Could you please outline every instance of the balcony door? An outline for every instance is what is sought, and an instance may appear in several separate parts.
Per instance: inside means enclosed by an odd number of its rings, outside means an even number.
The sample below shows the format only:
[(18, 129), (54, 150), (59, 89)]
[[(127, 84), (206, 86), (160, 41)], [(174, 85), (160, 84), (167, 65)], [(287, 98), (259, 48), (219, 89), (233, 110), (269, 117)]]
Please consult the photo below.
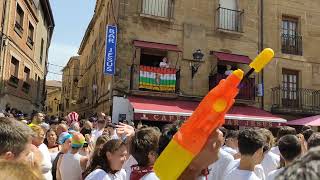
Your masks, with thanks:
[(239, 23), (238, 15), (237, 6), (236, 0), (220, 0), (219, 3), (220, 3), (219, 14), (219, 28), (228, 30), (237, 31), (236, 27), (237, 28), (238, 27), (237, 23)]
[(283, 92), (282, 100), (283, 106), (288, 107), (298, 107), (299, 103), (299, 94), (298, 88), (299, 90), (299, 83), (298, 85), (299, 79), (299, 72), (297, 71), (285, 69), (282, 70), (282, 74), (283, 82), (282, 80)]

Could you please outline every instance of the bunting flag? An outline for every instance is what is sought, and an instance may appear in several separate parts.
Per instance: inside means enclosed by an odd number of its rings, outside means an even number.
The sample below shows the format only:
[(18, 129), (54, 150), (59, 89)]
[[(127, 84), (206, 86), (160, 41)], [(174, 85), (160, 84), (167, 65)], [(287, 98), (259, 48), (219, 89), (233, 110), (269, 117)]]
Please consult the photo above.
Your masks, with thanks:
[(169, 91), (171, 92), (176, 90), (176, 74), (177, 70), (176, 69), (168, 68), (164, 68), (145, 66), (140, 66), (139, 87), (141, 89), (145, 89), (159, 91)]

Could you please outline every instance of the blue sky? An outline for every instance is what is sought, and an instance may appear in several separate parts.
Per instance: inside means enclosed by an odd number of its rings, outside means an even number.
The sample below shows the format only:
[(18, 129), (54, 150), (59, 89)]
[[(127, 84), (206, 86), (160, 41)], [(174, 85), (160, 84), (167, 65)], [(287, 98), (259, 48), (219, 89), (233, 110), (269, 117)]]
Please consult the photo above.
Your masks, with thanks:
[(64, 66), (68, 61), (71, 56), (76, 55), (87, 26), (92, 18), (96, 0), (50, 0), (51, 5), (55, 21), (55, 27), (53, 37), (49, 51), (49, 72), (47, 78), (49, 80), (61, 80), (62, 76), (54, 74), (53, 73), (63, 74), (61, 73), (62, 68), (57, 66)]

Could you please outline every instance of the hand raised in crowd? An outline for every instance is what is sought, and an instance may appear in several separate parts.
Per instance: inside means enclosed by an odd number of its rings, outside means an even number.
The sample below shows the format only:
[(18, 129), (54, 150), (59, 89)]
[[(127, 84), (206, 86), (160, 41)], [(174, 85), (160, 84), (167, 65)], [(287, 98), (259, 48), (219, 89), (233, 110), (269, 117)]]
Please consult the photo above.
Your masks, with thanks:
[(297, 136), (301, 144), (301, 152), (302, 154), (306, 154), (308, 150), (306, 142), (303, 134), (297, 134)]
[(116, 130), (118, 135), (123, 136), (123, 135), (127, 137), (131, 137), (135, 134), (135, 130), (134, 127), (131, 126), (123, 123), (119, 123), (119, 125), (116, 125)]

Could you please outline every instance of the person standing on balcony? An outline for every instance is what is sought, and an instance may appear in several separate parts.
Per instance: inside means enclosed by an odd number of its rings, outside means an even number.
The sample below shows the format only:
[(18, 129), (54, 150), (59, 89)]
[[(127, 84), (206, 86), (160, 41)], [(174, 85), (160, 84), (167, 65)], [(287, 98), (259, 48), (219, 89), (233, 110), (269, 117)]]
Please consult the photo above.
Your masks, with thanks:
[(161, 61), (159, 65), (160, 67), (161, 68), (169, 68), (169, 65), (167, 57), (165, 57), (162, 59), (162, 63)]

